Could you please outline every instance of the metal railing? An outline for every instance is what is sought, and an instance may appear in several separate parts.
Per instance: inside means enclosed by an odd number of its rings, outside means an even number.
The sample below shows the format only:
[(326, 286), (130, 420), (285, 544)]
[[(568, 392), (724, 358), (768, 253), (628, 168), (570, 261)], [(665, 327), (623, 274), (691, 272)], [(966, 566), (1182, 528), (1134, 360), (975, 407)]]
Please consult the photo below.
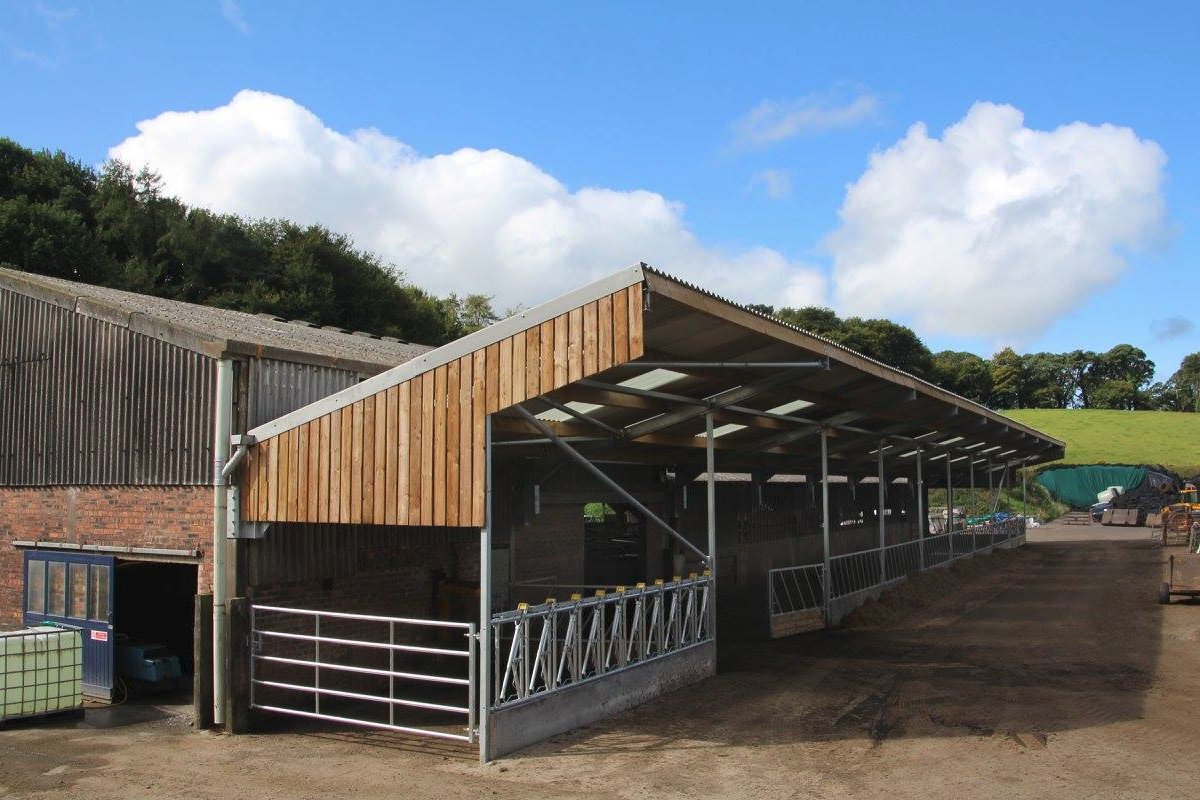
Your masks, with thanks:
[(773, 569), (768, 574), (768, 606), (770, 615), (779, 615), (822, 608), (824, 564), (810, 564), (798, 566)]
[[(967, 556), (988, 552), (1004, 543), (1025, 537), (1025, 519), (1017, 518), (961, 528), (909, 541), (832, 557), (829, 561), (829, 600), (840, 600), (898, 584), (915, 572), (947, 564)], [(771, 569), (768, 576), (768, 604), (771, 617), (794, 612), (822, 608), (825, 575), (822, 563)]]
[[(264, 711), (426, 736), (472, 742), (476, 740), (476, 623), (381, 616), (262, 605), (251, 605), (250, 707)], [(397, 723), (397, 708), (464, 718), (463, 732)], [(465, 649), (417, 644), (413, 631), (461, 631), (466, 640)], [(397, 659), (430, 659), (461, 664), (455, 675), (398, 668)], [(465, 704), (421, 693), (417, 686), (455, 694), (466, 691)], [(263, 692), (281, 699), (263, 702)], [(280, 705), (285, 697), (297, 701), (292, 705)], [(386, 694), (377, 693), (386, 682)]]
[(492, 619), (493, 636), (493, 706), (497, 708), (608, 675), (711, 640), (711, 575), (703, 575), (629, 588), (619, 587), (612, 593), (599, 592), (593, 597), (574, 596), (570, 601), (544, 603), (494, 615)]

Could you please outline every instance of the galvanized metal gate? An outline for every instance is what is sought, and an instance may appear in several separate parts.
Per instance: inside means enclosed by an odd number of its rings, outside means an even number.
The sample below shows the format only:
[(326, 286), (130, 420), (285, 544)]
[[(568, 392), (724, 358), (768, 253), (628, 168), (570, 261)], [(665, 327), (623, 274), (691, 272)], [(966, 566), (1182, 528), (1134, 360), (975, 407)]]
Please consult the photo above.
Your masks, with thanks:
[(394, 617), (261, 605), (251, 605), (250, 707), (261, 711), (472, 743), (477, 738), (476, 675), (476, 623)]

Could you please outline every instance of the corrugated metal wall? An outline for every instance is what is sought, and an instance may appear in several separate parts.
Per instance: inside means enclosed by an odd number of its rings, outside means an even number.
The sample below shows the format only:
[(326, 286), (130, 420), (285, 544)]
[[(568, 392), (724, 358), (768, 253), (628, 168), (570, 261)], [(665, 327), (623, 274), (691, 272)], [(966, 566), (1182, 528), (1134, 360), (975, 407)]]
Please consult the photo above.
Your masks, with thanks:
[(56, 305), (0, 289), (0, 485), (193, 485), (209, 483), (216, 361), (202, 355)]
[(247, 429), (253, 428), (358, 383), (362, 376), (356, 372), (333, 368), (268, 359), (251, 358), (248, 366), (249, 380), (247, 400)]

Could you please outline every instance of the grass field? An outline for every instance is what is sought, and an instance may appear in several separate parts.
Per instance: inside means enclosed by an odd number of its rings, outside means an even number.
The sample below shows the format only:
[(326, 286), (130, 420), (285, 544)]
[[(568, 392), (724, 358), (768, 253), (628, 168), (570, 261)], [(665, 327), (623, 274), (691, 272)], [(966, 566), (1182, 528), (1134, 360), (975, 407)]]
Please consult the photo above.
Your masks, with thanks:
[(1066, 409), (1025, 409), (1002, 412), (1007, 416), (1066, 442), (1066, 456), (1062, 463), (1073, 464), (1117, 463), (1122, 464), (1160, 464), (1188, 476), (1200, 473), (1200, 413)]

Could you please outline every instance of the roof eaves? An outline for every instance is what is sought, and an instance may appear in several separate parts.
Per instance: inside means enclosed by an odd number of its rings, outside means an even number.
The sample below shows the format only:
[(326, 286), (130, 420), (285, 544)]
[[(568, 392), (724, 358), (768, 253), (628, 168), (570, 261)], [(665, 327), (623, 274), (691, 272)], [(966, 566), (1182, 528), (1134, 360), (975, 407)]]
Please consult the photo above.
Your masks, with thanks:
[[(915, 389), (932, 398), (957, 405), (994, 421), (1034, 435), (1041, 439), (1062, 446), (1066, 443), (1002, 415), (980, 404), (937, 386), (926, 380), (886, 364), (829, 339), (786, 322), (773, 316), (735, 302), (715, 293), (651, 267), (643, 265), (646, 273), (677, 284), (685, 288), (784, 328), (811, 338), (834, 350), (850, 356), (852, 360), (861, 360), (900, 379), (892, 382)], [(856, 365), (844, 359), (837, 359), (851, 367)]]

